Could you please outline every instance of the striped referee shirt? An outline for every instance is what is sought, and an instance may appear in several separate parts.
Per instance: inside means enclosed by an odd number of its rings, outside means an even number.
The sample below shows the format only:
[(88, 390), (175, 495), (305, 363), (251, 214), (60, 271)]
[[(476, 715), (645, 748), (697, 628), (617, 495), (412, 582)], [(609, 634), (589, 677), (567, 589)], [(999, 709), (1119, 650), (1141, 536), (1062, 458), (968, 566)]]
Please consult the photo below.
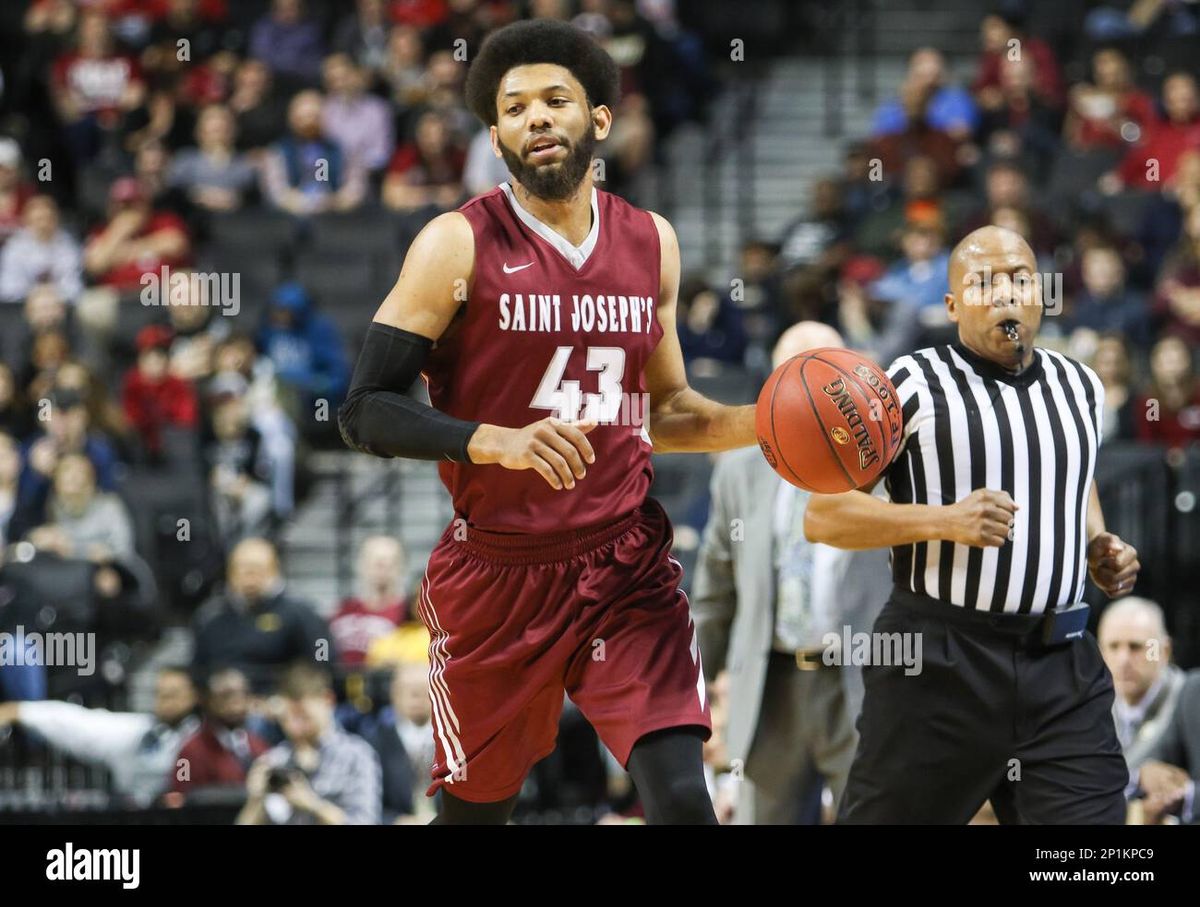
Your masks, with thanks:
[(926, 348), (898, 358), (888, 370), (903, 407), (904, 429), (901, 450), (886, 474), (886, 488), (892, 502), (938, 505), (957, 503), (979, 488), (1006, 491), (1018, 506), (1012, 539), (999, 547), (971, 547), (948, 541), (921, 542), (892, 548), (893, 581), (901, 588), (972, 609), (1014, 613), (1038, 613), (1050, 607), (1081, 601), (1086, 577), (1086, 519), (1091, 484), (1100, 440), (1104, 390), (1093, 370), (1057, 352), (1036, 348), (1032, 365), (1016, 377), (959, 344)]

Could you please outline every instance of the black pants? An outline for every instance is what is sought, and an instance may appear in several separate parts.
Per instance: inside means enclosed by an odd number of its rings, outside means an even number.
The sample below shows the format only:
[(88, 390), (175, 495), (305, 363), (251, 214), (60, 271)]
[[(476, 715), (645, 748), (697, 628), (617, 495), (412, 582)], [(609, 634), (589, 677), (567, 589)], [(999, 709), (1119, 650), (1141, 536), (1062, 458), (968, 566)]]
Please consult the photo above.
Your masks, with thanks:
[(921, 671), (908, 675), (904, 665), (869, 665), (864, 668), (865, 699), (858, 723), (860, 738), (838, 819), (845, 824), (966, 823), (989, 798), (1001, 823), (1056, 824), (1122, 824), (1125, 819), (1124, 789), (1129, 777), (1112, 719), (1113, 685), (1093, 635), (1049, 650), (1036, 645), (1036, 617), (970, 611), (910, 593), (895, 591), (874, 625), (874, 634), (921, 634)]

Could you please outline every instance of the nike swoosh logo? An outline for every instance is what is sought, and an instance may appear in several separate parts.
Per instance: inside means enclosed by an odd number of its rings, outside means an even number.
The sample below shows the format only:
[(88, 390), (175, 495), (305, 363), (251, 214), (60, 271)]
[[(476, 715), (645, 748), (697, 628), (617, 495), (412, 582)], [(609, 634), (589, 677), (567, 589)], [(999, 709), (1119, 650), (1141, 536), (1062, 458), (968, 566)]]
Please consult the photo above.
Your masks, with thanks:
[(505, 274), (512, 274), (532, 266), (533, 262), (531, 262), (513, 267), (509, 267), (506, 262), (502, 266)]

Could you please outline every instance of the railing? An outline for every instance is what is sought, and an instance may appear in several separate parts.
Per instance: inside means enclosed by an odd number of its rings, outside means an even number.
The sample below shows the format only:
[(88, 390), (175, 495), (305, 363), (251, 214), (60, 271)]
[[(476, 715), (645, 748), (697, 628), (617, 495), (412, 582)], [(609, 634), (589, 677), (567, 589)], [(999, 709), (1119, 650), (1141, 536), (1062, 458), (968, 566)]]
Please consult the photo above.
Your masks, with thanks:
[[(1194, 447), (1189, 453), (1170, 453), (1159, 447), (1133, 444), (1113, 444), (1102, 447), (1095, 476), (1108, 528), (1136, 547), (1142, 567), (1135, 594), (1158, 601), (1166, 613), (1173, 638), (1175, 660), (1186, 666), (1200, 666), (1200, 449)], [(1101, 604), (1105, 599), (1093, 589), (1092, 604)]]

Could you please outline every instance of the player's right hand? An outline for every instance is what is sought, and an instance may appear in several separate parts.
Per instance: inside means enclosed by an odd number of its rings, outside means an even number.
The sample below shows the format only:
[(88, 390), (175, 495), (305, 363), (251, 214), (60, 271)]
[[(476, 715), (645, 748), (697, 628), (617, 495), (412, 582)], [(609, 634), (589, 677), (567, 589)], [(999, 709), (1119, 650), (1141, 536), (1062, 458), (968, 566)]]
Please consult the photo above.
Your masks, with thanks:
[(984, 489), (977, 489), (961, 501), (946, 508), (949, 528), (948, 538), (960, 544), (976, 547), (1000, 547), (1010, 539), (1010, 534), (1015, 524), (1015, 513), (1018, 507), (1007, 492)]
[(482, 424), (470, 441), (468, 452), (473, 463), (496, 463), (506, 468), (515, 470), (534, 469), (556, 490), (574, 488), (576, 480), (584, 478), (587, 465), (595, 461), (593, 448), (585, 436), (598, 425), (595, 421), (566, 422), (551, 416), (517, 429)]

